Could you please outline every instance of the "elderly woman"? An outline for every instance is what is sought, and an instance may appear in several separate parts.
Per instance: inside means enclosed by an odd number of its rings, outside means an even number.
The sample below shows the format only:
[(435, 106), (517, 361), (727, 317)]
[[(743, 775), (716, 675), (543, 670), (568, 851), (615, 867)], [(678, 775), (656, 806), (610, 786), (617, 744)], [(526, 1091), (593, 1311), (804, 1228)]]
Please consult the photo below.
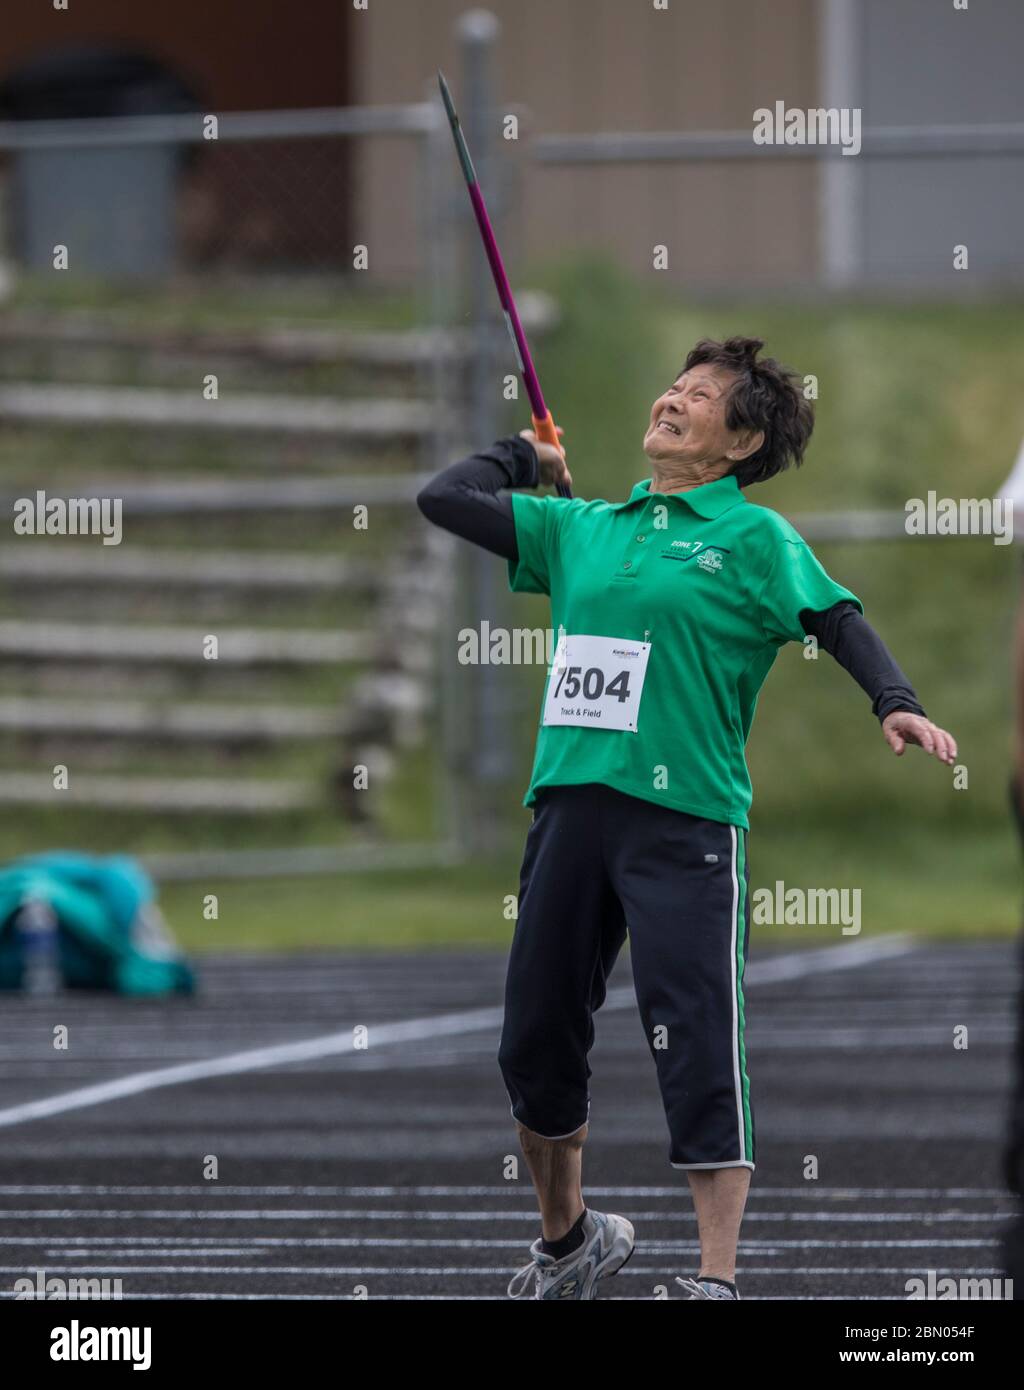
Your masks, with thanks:
[(864, 688), (894, 754), (914, 743), (947, 764), (956, 758), (955, 740), (928, 720), (909, 683), (864, 617), (859, 599), (829, 576), (799, 534), (777, 513), (748, 501), (745, 490), (802, 461), (814, 416), (792, 372), (760, 354), (758, 339), (698, 342), (675, 381), (654, 401), (642, 446), (653, 473), (621, 503), (501, 491), (571, 481), (563, 454), (527, 430), (449, 468), (419, 493), (419, 508), (432, 521), (508, 559), (511, 589), (549, 595), (559, 640), (544, 694), (534, 764), (525, 804), (534, 808), (521, 871), (518, 917), (509, 961), (499, 1062), (540, 1206), (542, 1234), (508, 1293), (548, 1299), (594, 1298), (599, 1281), (620, 1269), (634, 1250), (633, 1228), (625, 1218), (588, 1209), (581, 1193), (581, 1157), (589, 1119), (588, 1057), (609, 974), (628, 932), (636, 994), (668, 1121), (671, 1164), (686, 1171), (699, 1225), (701, 1264), (695, 1278), (678, 1280), (691, 1299), (736, 1299), (735, 1250), (756, 1151), (745, 1050), (743, 977), (749, 930), (747, 835), (751, 790), (744, 752), (760, 688), (782, 644), (813, 636)]

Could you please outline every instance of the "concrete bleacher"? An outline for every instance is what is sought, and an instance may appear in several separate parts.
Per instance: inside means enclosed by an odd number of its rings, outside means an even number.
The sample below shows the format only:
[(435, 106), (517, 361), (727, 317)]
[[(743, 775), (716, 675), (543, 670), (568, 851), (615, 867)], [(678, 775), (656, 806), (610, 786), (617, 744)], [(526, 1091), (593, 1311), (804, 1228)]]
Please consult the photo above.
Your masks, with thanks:
[[(0, 332), (5, 368), (0, 385), (0, 419), (24, 441), (36, 434), (61, 441), (46, 477), (46, 496), (120, 497), (125, 540), (105, 547), (99, 537), (12, 536), (0, 550), (2, 683), (0, 687), (0, 806), (52, 805), (54, 761), (72, 770), (64, 804), (124, 811), (268, 815), (327, 805), (341, 815), (366, 816), (345, 790), (357, 762), (386, 774), (396, 750), (422, 740), (431, 701), (438, 605), (443, 593), (446, 541), (421, 524), (412, 503), (428, 459), (436, 404), (423, 395), (424, 371), (441, 351), (456, 366), (467, 350), (466, 336), (321, 330), (182, 331), (120, 326), (92, 315), (48, 313), (10, 315)], [(162, 468), (157, 478), (132, 472), (115, 444), (103, 469), (76, 465), (76, 446), (93, 431), (126, 428), (160, 440), (162, 460), (191, 434), (286, 443), (300, 436), (331, 447), (332, 471), (266, 473)], [(177, 355), (215, 372), (221, 359), (259, 360), (261, 381), (280, 370), (281, 390), (230, 391), (212, 402), (200, 390), (162, 387), (159, 364)], [(339, 399), (289, 390), (297, 366), (360, 363), (361, 383), (404, 384), (401, 397)], [(5, 465), (0, 490), (7, 507), (40, 484), (15, 462)], [(302, 745), (302, 776), (290, 775), (261, 754)], [(115, 370), (121, 353), (133, 363), (131, 384), (94, 379)], [(368, 532), (353, 531), (349, 515), (361, 503), (375, 513)], [(375, 448), (389, 448), (389, 468), (374, 472)], [(156, 380), (139, 385), (138, 362), (149, 362)], [(216, 661), (203, 651), (210, 633), (219, 639)], [(268, 546), (263, 535), (280, 521), (283, 536)], [(297, 527), (311, 545), (289, 547)], [(169, 542), (154, 525), (175, 528)]]

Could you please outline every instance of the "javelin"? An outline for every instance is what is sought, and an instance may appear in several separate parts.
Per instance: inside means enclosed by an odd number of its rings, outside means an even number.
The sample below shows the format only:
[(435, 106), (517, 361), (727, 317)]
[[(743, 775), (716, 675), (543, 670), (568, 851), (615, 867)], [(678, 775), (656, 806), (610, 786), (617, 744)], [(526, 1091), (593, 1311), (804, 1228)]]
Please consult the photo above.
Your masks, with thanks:
[[(439, 69), (438, 76), (441, 93), (455, 142), (461, 166), (487, 257), (515, 351), (518, 364), (531, 407), (533, 428), (538, 439), (552, 444), (564, 454), (553, 418), (544, 400), (522, 325), (504, 267), (501, 255), (477, 180), (475, 171), (446, 80)], [(566, 484), (557, 484), (557, 490), (563, 497), (572, 497), (571, 489)]]

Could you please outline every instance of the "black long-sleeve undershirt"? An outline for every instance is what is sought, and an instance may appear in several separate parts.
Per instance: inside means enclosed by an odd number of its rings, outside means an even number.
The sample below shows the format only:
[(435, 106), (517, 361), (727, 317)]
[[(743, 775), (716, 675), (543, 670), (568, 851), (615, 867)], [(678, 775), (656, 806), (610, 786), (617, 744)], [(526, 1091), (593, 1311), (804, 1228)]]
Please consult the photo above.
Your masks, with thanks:
[[(505, 488), (535, 488), (539, 481), (538, 458), (531, 444), (516, 434), (496, 441), (488, 448), (448, 467), (422, 489), (416, 500), (421, 511), (431, 522), (509, 561), (519, 559), (511, 498), (497, 495)], [(881, 720), (897, 709), (925, 715), (912, 687), (884, 643), (853, 603), (844, 600), (824, 611), (802, 610), (798, 616), (806, 634), (813, 637), (851, 676), (871, 698), (873, 713)]]
[(528, 441), (518, 436), (497, 440), (492, 446), (448, 467), (421, 490), (417, 498), (419, 509), (431, 522), (508, 560), (518, 560), (518, 550), (511, 498), (497, 495), (504, 488), (536, 488), (540, 482), (537, 455)]

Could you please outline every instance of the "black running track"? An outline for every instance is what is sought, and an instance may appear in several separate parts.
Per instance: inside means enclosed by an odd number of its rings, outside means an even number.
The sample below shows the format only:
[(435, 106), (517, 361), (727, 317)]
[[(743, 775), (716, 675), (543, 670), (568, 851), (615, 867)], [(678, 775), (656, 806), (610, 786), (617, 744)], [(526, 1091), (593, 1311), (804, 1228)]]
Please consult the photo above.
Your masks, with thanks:
[[(539, 1229), (528, 1175), (506, 1176), (517, 1148), (495, 1059), (504, 962), (500, 953), (214, 957), (204, 964), (199, 998), (152, 1003), (73, 995), (49, 1001), (4, 996), (0, 1010), (0, 1298), (12, 1298), (15, 1279), (30, 1277), (120, 1279), (123, 1298), (500, 1299)], [(847, 942), (818, 951), (758, 949), (748, 970), (748, 1051), (760, 1154), (742, 1236), (739, 1278), (745, 1299), (900, 1299), (910, 1278), (997, 1276), (999, 1232), (1015, 1203), (1002, 1191), (999, 1161), (1010, 1072), (1017, 953), (1011, 943), (946, 947), (891, 939)], [(627, 1215), (636, 1225), (639, 1246), (626, 1271), (603, 1286), (602, 1297), (641, 1299), (680, 1293), (672, 1277), (696, 1272), (696, 1228), (684, 1174), (671, 1169), (654, 1072), (637, 1018), (625, 956), (598, 1022), (586, 1171), (589, 1204)], [(84, 1087), (126, 1080), (99, 1099), (74, 1095)], [(68, 1027), (68, 1049), (53, 1050), (53, 1028)], [(968, 1046), (956, 1048), (956, 1030), (965, 1027)], [(203, 1178), (211, 1156), (219, 1176)], [(818, 1177), (804, 1176), (813, 1155)]]

